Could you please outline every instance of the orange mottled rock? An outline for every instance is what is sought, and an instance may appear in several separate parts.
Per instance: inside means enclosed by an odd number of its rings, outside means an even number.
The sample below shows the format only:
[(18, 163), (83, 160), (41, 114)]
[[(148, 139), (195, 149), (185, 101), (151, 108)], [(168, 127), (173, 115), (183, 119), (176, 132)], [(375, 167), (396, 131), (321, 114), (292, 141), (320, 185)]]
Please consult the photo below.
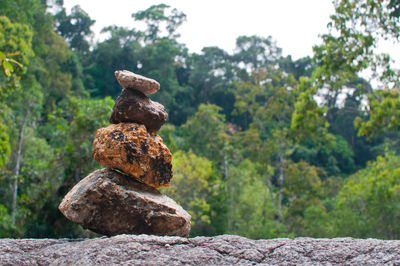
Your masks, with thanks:
[(113, 124), (105, 128), (98, 129), (93, 143), (94, 147), (93, 155), (95, 160), (106, 167), (119, 170), (152, 187), (163, 187), (168, 186), (172, 177), (172, 166), (171, 162), (172, 156), (168, 148), (162, 143), (162, 139), (158, 135), (153, 136), (148, 133), (144, 125), (133, 123), (121, 123), (119, 124)]

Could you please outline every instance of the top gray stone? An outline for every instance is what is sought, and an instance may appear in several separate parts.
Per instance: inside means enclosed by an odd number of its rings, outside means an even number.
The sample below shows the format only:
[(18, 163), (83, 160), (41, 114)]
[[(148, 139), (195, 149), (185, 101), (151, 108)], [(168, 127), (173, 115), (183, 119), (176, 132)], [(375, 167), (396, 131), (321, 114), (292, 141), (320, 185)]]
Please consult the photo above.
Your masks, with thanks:
[(159, 90), (160, 89), (160, 85), (156, 80), (145, 77), (126, 70), (117, 70), (119, 71), (115, 71), (115, 75), (119, 83), (123, 88), (130, 89), (135, 89), (147, 95), (149, 94), (153, 94)]

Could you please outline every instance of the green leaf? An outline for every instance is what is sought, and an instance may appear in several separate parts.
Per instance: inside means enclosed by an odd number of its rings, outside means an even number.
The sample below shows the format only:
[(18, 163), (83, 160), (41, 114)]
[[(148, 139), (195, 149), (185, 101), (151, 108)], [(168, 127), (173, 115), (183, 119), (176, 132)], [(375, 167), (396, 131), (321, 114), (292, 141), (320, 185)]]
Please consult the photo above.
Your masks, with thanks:
[(5, 73), (8, 77), (12, 74), (10, 73), (14, 71), (13, 67), (7, 60), (3, 60), (3, 65)]
[(21, 67), (22, 69), (23, 65), (17, 61), (13, 59), (9, 58), (8, 61), (16, 64), (20, 67)]

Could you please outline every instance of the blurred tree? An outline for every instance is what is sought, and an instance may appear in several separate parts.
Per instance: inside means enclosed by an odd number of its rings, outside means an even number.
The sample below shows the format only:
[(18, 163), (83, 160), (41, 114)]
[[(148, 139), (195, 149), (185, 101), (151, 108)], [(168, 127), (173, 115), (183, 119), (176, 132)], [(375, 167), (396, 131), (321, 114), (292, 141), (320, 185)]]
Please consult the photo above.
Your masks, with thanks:
[(173, 156), (174, 178), (172, 179), (170, 187), (163, 189), (163, 191), (170, 197), (176, 200), (185, 209), (189, 212), (192, 217), (192, 223), (191, 236), (204, 235), (208, 235), (216, 229), (212, 229), (212, 221), (213, 217), (211, 203), (212, 205), (213, 198), (217, 197), (220, 190), (221, 182), (215, 177), (215, 173), (213, 169), (212, 162), (206, 158), (197, 156), (191, 151), (186, 152), (182, 151), (176, 151)]
[(9, 111), (5, 110), (9, 108), (4, 104), (7, 102), (7, 98), (20, 87), (20, 77), (26, 70), (26, 66), (28, 63), (28, 57), (33, 54), (31, 46), (32, 33), (27, 26), (17, 23), (12, 23), (6, 16), (0, 16), (0, 63), (4, 71), (0, 76), (0, 145), (0, 167), (4, 166), (10, 153), (9, 137), (7, 131), (7, 127), (3, 124)]
[(173, 153), (179, 150), (179, 146), (183, 145), (181, 144), (182, 140), (177, 136), (177, 129), (174, 125), (166, 123), (162, 127), (157, 133), (163, 140), (163, 143), (168, 147), (171, 152), (172, 153)]
[[(143, 11), (140, 11), (131, 15), (137, 21), (143, 21), (146, 25), (146, 29), (144, 33), (144, 41), (148, 43), (152, 43), (156, 40), (163, 39), (175, 39), (180, 36), (176, 32), (177, 28), (186, 20), (186, 15), (176, 9), (169, 10), (170, 8), (170, 6), (163, 4), (154, 5)], [(169, 15), (167, 12), (169, 11)], [(162, 35), (166, 33), (166, 35)]]
[(29, 69), (26, 77), (32, 75), (39, 83), (44, 95), (44, 117), (54, 109), (58, 102), (72, 94), (76, 96), (87, 96), (80, 79), (77, 60), (73, 58), (73, 53), (69, 50), (68, 46), (63, 39), (54, 32), (53, 27), (53, 19), (50, 13), (46, 13), (46, 3), (39, 0), (17, 0), (15, 1), (2, 1), (0, 4), (0, 14), (8, 15), (13, 18), (13, 21), (26, 24), (31, 29), (33, 34), (32, 43), (32, 49), (35, 55), (31, 60)]
[(287, 157), (287, 153), (292, 141), (289, 136), (290, 132), (290, 120), (295, 97), (292, 90), (287, 89), (294, 86), (294, 82), (291, 76), (284, 77), (281, 72), (272, 70), (272, 68), (266, 71), (259, 69), (254, 78), (256, 85), (249, 82), (238, 84), (235, 104), (238, 109), (239, 113), (248, 112), (252, 115), (253, 120), (251, 127), (260, 139), (260, 145), (256, 151), (260, 153), (257, 157), (259, 162), (263, 169), (262, 172), (265, 177), (266, 184), (272, 192), (271, 182), (272, 178), (270, 168), (273, 163), (276, 163), (276, 167), (278, 174), (277, 186), (279, 189), (277, 201), (273, 200), (273, 205), (277, 211), (277, 222), (281, 223), (283, 218), (282, 211), (282, 192), (284, 176), (284, 167)]
[(264, 68), (277, 60), (281, 55), (281, 50), (272, 39), (272, 37), (270, 36), (266, 38), (257, 36), (241, 36), (236, 39), (236, 51), (233, 56), (236, 63), (240, 65), (250, 73), (255, 70), (259, 68)]
[(396, 15), (397, 1), (342, 0), (334, 1), (335, 9), (335, 14), (331, 16), (332, 20), (330, 24), (331, 32), (322, 36), (323, 44), (314, 48), (316, 62), (318, 66), (313, 75), (318, 88), (324, 88), (325, 92), (329, 94), (327, 105), (332, 108), (343, 91), (358, 79), (358, 75), (369, 70), (371, 79), (377, 82), (377, 90), (373, 90), (370, 86), (364, 86), (362, 93), (368, 96), (368, 110), (371, 115), (365, 124), (360, 118), (356, 120), (359, 128), (359, 135), (377, 134), (384, 129), (391, 130), (397, 130), (396, 126), (400, 115), (394, 111), (398, 103), (399, 71), (392, 69), (390, 55), (378, 53), (376, 48), (381, 39), (390, 39), (397, 42), (399, 35), (399, 21)]
[(229, 201), (228, 216), (227, 233), (232, 234), (236, 234), (254, 239), (267, 238), (273, 238), (284, 235), (286, 230), (284, 226), (275, 222), (276, 215), (272, 200), (270, 196), (269, 190), (265, 183), (263, 176), (259, 174), (257, 165), (246, 158), (238, 165), (234, 165), (230, 166), (230, 178), (227, 184), (230, 189), (227, 196)]
[(327, 176), (350, 175), (356, 170), (354, 160), (354, 153), (347, 143), (340, 135), (337, 135), (332, 138), (334, 144), (325, 142), (323, 143), (314, 141), (314, 140), (309, 138), (299, 144), (295, 145), (294, 150), (290, 157), (295, 162), (299, 162), (303, 160), (310, 164), (321, 168), (325, 171)]
[(114, 26), (103, 29), (104, 34), (106, 32), (110, 34), (109, 38), (95, 45), (86, 62), (84, 71), (85, 75), (84, 84), (93, 97), (101, 97), (110, 96), (115, 99), (119, 94), (121, 89), (114, 75), (115, 70), (126, 69), (137, 73), (141, 64), (139, 60), (139, 55), (141, 48), (136, 31), (124, 28)]
[(190, 69), (189, 73), (188, 84), (193, 87), (194, 101), (196, 105), (203, 103), (208, 103), (215, 104), (223, 108), (223, 112), (228, 119), (229, 120), (234, 107), (233, 81), (234, 81), (236, 75), (237, 69), (232, 60), (232, 56), (225, 51), (217, 47), (205, 47), (200, 54), (191, 54), (188, 60), (189, 64), (188, 68)]
[[(236, 98), (236, 105), (239, 113), (247, 112), (251, 115), (253, 121), (249, 133), (253, 132), (253, 141), (257, 142), (249, 147), (258, 147), (253, 151), (249, 151), (250, 155), (255, 153), (256, 160), (260, 163), (261, 171), (265, 177), (265, 185), (269, 187), (272, 195), (274, 194), (272, 184), (274, 183), (278, 190), (276, 196), (276, 200), (271, 200), (277, 212), (277, 223), (283, 223), (283, 189), (286, 172), (286, 167), (289, 157), (293, 152), (294, 146), (304, 140), (307, 135), (311, 133), (318, 137), (321, 141), (332, 139), (327, 132), (328, 124), (323, 121), (323, 111), (317, 105), (307, 89), (308, 84), (304, 79), (300, 79), (299, 83), (295, 81), (293, 75), (287, 74), (273, 67), (265, 69), (258, 69), (257, 72), (253, 72), (253, 79), (255, 84), (248, 82), (238, 84)], [(276, 175), (271, 175), (271, 166), (275, 171)]]
[[(32, 33), (27, 26), (17, 23), (12, 23), (6, 16), (0, 16), (0, 61), (3, 67), (5, 76), (0, 75), (0, 108), (2, 111), (0, 117), (0, 130), (1, 134), (0, 151), (0, 167), (4, 165), (10, 152), (10, 146), (7, 133), (6, 132), (6, 127), (1, 123), (10, 118), (5, 115), (11, 111), (8, 106), (5, 106), (4, 103), (9, 101), (14, 102), (9, 98), (14, 94), (19, 92), (21, 75), (27, 70), (20, 62), (21, 62), (26, 66), (28, 63), (28, 57), (32, 54), (31, 45)], [(18, 179), (20, 169), (21, 147), (23, 139), (23, 134), (29, 109), (28, 107), (25, 114), (25, 118), (21, 124), (19, 132), (17, 149), (16, 150), (16, 163), (13, 172), (12, 201), (11, 212), (11, 222), (14, 227), (15, 223), (15, 219), (17, 208)]]
[(399, 202), (400, 196), (400, 162), (399, 157), (394, 155), (393, 152), (387, 151), (385, 156), (378, 156), (376, 160), (370, 163), (366, 168), (359, 171), (353, 175), (346, 181), (337, 198), (338, 205), (335, 214), (337, 233), (340, 236), (350, 236), (362, 238), (373, 237), (373, 238), (398, 239), (400, 230), (397, 218), (400, 214), (400, 206)]
[(67, 183), (65, 185), (70, 186), (80, 180), (81, 176), (86, 174), (98, 165), (92, 158), (92, 140), (97, 129), (109, 125), (108, 119), (111, 113), (113, 102), (111, 98), (108, 97), (100, 100), (85, 100), (76, 98), (72, 98), (68, 101), (63, 102), (59, 108), (49, 115), (49, 123), (47, 127), (51, 144), (58, 150), (58, 161), (66, 171), (66, 179)]
[(39, 211), (45, 217), (39, 217), (31, 225), (35, 229), (31, 229), (41, 235), (62, 236), (72, 236), (82, 234), (81, 230), (66, 219), (58, 210), (58, 205), (61, 199), (81, 178), (85, 176), (94, 169), (99, 167), (98, 163), (92, 159), (92, 142), (97, 129), (108, 125), (108, 119), (111, 113), (113, 102), (110, 97), (99, 100), (84, 100), (73, 97), (61, 103), (59, 108), (49, 115), (49, 123), (43, 128), (47, 133), (46, 138), (49, 139), (49, 143), (55, 151), (55, 157), (54, 162), (59, 172), (54, 175), (50, 185), (50, 192), (44, 200), (42, 207)]
[(334, 229), (331, 216), (327, 213), (326, 208), (322, 205), (310, 205), (304, 212), (304, 231), (302, 235), (306, 235), (307, 237), (324, 238), (330, 237), (334, 236)]
[(212, 212), (217, 214), (213, 219), (213, 224), (217, 232), (224, 233), (226, 224), (225, 213), (229, 204), (226, 200), (226, 194), (230, 189), (228, 182), (230, 178), (229, 169), (229, 164), (233, 152), (233, 148), (230, 142), (229, 127), (225, 123), (225, 116), (220, 113), (222, 109), (216, 105), (208, 104), (209, 105), (200, 104), (198, 111), (183, 124), (177, 131), (178, 146), (185, 151), (193, 151), (196, 155), (204, 157), (213, 162), (215, 174), (224, 186), (224, 190), (220, 192), (219, 199), (214, 201), (211, 210)]
[(155, 94), (150, 97), (163, 104), (168, 112), (169, 114), (169, 120), (171, 124), (179, 125), (185, 122), (189, 114), (194, 114), (196, 106), (193, 103), (193, 92), (191, 87), (184, 84), (180, 85), (177, 75), (177, 71), (184, 67), (187, 54), (187, 50), (184, 46), (180, 44), (174, 39), (169, 39), (166, 38), (157, 40), (152, 43), (147, 45), (142, 48), (139, 54), (140, 69), (139, 73), (152, 78), (160, 82), (161, 89)]
[(225, 116), (219, 112), (221, 112), (222, 108), (211, 104), (207, 105), (201, 104), (195, 115), (188, 119), (188, 120), (179, 130), (179, 135), (185, 140), (181, 145), (181, 149), (188, 151), (188, 150), (192, 150), (195, 154), (206, 157), (210, 160), (221, 166), (223, 162), (225, 145), (228, 145), (228, 140), (227, 127), (225, 123)]
[(19, 84), (20, 76), (26, 72), (26, 68), (29, 62), (29, 56), (34, 55), (31, 47), (32, 33), (27, 25), (16, 23), (12, 23), (8, 17), (0, 16), (0, 60), (2, 71), (0, 77), (0, 103), (4, 105), (5, 98), (18, 88)]
[(0, 123), (0, 167), (4, 166), (7, 160), (10, 153), (9, 135), (7, 134), (7, 130), (5, 125)]
[(175, 125), (179, 125), (186, 121), (187, 117), (195, 112), (194, 96), (191, 87), (187, 85), (186, 70), (187, 49), (181, 44), (177, 42), (176, 30), (184, 20), (185, 15), (175, 9), (171, 10), (169, 6), (161, 4), (131, 15), (138, 24), (143, 21), (146, 25), (146, 30), (141, 30), (134, 28), (129, 29), (114, 26), (105, 28), (102, 32), (110, 32), (110, 38), (96, 45), (86, 64), (86, 73), (85, 85), (94, 96), (108, 96), (117, 97), (121, 89), (114, 76), (114, 72), (119, 69), (126, 69), (157, 80), (163, 89), (150, 97), (164, 105), (169, 114), (169, 122)]
[(284, 72), (292, 74), (296, 80), (299, 80), (301, 76), (302, 77), (311, 77), (312, 73), (315, 69), (316, 65), (312, 62), (312, 58), (308, 57), (301, 58), (297, 60), (293, 61), (292, 57), (289, 55), (285, 57), (281, 57), (278, 62), (280, 67)]
[(67, 15), (64, 7), (63, 9), (54, 16), (56, 32), (67, 41), (72, 50), (76, 51), (83, 54), (88, 54), (90, 45), (87, 38), (91, 36), (92, 32), (90, 28), (95, 22), (89, 16), (78, 4), (71, 9), (71, 14)]
[(308, 165), (306, 162), (302, 161), (301, 162), (288, 164), (286, 168), (286, 177), (283, 184), (283, 193), (285, 198), (287, 209), (285, 212), (285, 224), (290, 232), (298, 236), (306, 236), (306, 230), (307, 226), (305, 218), (304, 219), (306, 210), (310, 211), (311, 205), (315, 208), (325, 208), (320, 200), (322, 196), (321, 189), (322, 183), (319, 177), (318, 170), (316, 167)]

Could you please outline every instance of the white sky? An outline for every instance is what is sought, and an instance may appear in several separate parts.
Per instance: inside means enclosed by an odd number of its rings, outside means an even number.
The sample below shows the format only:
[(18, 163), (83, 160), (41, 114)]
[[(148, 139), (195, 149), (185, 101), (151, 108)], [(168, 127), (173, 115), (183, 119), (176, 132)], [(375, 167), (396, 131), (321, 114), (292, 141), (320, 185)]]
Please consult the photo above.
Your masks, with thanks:
[(203, 47), (212, 46), (217, 46), (231, 53), (235, 46), (235, 41), (238, 36), (245, 35), (249, 36), (256, 35), (264, 37), (271, 36), (283, 50), (283, 55), (291, 55), (295, 59), (312, 55), (312, 46), (319, 43), (319, 35), (327, 32), (327, 25), (330, 16), (334, 10), (331, 0), (248, 0), (244, 1), (228, 0), (204, 0), (200, 1), (178, 0), (115, 0), (111, 1), (91, 0), (64, 0), (64, 5), (68, 11), (75, 5), (80, 5), (96, 23), (92, 28), (98, 39), (100, 30), (104, 27), (112, 25), (133, 27), (135, 22), (130, 14), (143, 10), (153, 5), (163, 3), (179, 10), (187, 15), (187, 20), (180, 28), (181, 37), (179, 41), (187, 45), (190, 52), (200, 52)]

